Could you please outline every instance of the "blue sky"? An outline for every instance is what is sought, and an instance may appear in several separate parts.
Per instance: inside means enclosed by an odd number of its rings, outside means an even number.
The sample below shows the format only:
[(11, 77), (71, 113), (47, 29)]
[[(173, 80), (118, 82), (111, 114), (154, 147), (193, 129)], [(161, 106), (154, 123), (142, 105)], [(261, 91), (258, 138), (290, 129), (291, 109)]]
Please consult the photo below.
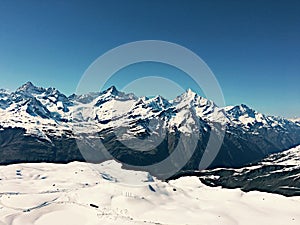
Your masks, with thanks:
[[(220, 1), (174, 1), (145, 0), (111, 1), (54, 1), (21, 1), (0, 1), (0, 87), (12, 90), (29, 80), (39, 86), (54, 86), (66, 94), (74, 93), (77, 85), (86, 68), (98, 57), (107, 51), (119, 45), (134, 41), (151, 39), (170, 41), (186, 47), (198, 54), (208, 65), (214, 73), (222, 88), (227, 105), (244, 103), (264, 113), (289, 117), (300, 116), (300, 73), (300, 1), (240, 1), (236, 0)], [(130, 78), (123, 76), (112, 81), (120, 88), (124, 87), (128, 81), (138, 75), (134, 74)], [(175, 96), (179, 90), (168, 91), (166, 87), (161, 93), (170, 96)], [(193, 86), (192, 81), (182, 79), (180, 84), (186, 87)], [(174, 69), (162, 70), (157, 73), (171, 73)], [(142, 95), (145, 88), (136, 91)], [(135, 70), (129, 68), (126, 72)], [(154, 70), (162, 67), (158, 65)], [(160, 92), (156, 88), (153, 92)]]

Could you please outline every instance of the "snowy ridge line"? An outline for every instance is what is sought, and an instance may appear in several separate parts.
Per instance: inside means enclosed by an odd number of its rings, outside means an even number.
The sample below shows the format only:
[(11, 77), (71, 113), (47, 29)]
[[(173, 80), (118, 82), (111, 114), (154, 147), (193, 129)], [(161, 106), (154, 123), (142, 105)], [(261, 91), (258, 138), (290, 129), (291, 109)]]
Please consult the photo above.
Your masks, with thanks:
[[(189, 89), (184, 93), (173, 100), (170, 101), (160, 96), (151, 98), (143, 97), (138, 97), (131, 93), (127, 94), (119, 91), (113, 86), (105, 91), (80, 95), (72, 95), (68, 97), (63, 94), (54, 88), (44, 88), (34, 86), (31, 82), (27, 82), (14, 92), (10, 93), (4, 90), (0, 90), (0, 130), (10, 127), (26, 128), (26, 133), (50, 141), (49, 136), (73, 136), (72, 132), (76, 129), (78, 132), (89, 133), (94, 133), (103, 130), (123, 126), (129, 128), (129, 134), (136, 135), (147, 132), (148, 128), (154, 130), (146, 124), (139, 124), (139, 121), (144, 121), (158, 119), (162, 121), (164, 127), (170, 131), (175, 130), (185, 133), (193, 132), (192, 128), (195, 122), (190, 112), (192, 110), (200, 120), (200, 128), (206, 131), (207, 127), (214, 123), (219, 123), (226, 127), (235, 128), (243, 130), (255, 134), (259, 134), (258, 130), (265, 129), (273, 129), (283, 132), (288, 131), (289, 127), (296, 127), (300, 128), (300, 124), (283, 118), (272, 116), (266, 116), (252, 109), (245, 105), (231, 106), (220, 108), (211, 101), (200, 96)], [(153, 123), (152, 126), (158, 126)]]

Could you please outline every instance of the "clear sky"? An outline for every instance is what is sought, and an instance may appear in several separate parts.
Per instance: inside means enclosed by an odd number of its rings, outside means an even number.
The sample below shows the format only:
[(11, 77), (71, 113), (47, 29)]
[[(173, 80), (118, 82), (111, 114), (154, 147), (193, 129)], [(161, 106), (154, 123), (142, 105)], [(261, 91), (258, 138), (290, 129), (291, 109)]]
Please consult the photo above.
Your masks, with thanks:
[[(35, 85), (47, 87), (54, 86), (67, 95), (75, 92), (77, 84), (87, 67), (98, 57), (107, 51), (122, 44), (133, 41), (154, 39), (169, 41), (185, 46), (200, 56), (212, 70), (217, 78), (222, 88), (226, 103), (230, 105), (244, 103), (264, 113), (289, 117), (300, 116), (300, 2), (288, 0), (270, 0), (250, 1), (230, 0), (224, 1), (204, 0), (185, 1), (167, 0), (129, 0), (125, 1), (103, 0), (69, 1), (13, 0), (9, 1), (3, 0), (0, 4), (0, 87), (13, 90), (27, 81), (32, 81)], [(128, 81), (123, 79), (115, 79), (113, 83), (119, 88), (123, 88)], [(187, 80), (180, 80), (185, 89), (193, 85)], [(144, 94), (148, 95), (145, 87), (135, 91), (140, 95)], [(167, 97), (176, 95), (178, 91), (175, 87), (173, 93), (166, 93)], [(127, 72), (136, 70), (128, 68)]]

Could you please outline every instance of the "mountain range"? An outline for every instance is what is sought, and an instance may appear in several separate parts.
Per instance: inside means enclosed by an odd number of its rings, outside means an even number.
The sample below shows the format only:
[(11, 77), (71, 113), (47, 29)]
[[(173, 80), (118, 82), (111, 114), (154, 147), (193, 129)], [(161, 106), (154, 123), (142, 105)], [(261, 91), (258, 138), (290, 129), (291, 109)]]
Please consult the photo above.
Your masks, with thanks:
[[(270, 154), (280, 152), (300, 144), (300, 122), (262, 114), (244, 104), (235, 106), (219, 107), (212, 101), (198, 95), (190, 89), (172, 100), (168, 100), (159, 95), (151, 98), (145, 97), (138, 97), (131, 93), (126, 93), (119, 91), (113, 86), (104, 91), (84, 94), (67, 96), (54, 88), (35, 87), (31, 82), (27, 82), (12, 93), (0, 88), (0, 164), (6, 164), (24, 162), (53, 162), (88, 161), (93, 162), (104, 161), (112, 157), (127, 164), (138, 166), (150, 165), (166, 158), (175, 150), (177, 145), (182, 145), (182, 149), (187, 149), (190, 145), (195, 144), (195, 151), (181, 171), (197, 170), (212, 131), (220, 135), (220, 141), (223, 132), (224, 138), (219, 153), (210, 165), (210, 169), (221, 167), (240, 167), (258, 162)], [(83, 157), (78, 147), (78, 140), (88, 136), (92, 142), (101, 140), (110, 155), (100, 153), (89, 157), (89, 153)], [(191, 143), (190, 135), (198, 134), (196, 143)], [(153, 174), (159, 177), (159, 173), (154, 168)], [(93, 151), (93, 147), (89, 146), (86, 151)], [(189, 155), (183, 151), (182, 156)]]

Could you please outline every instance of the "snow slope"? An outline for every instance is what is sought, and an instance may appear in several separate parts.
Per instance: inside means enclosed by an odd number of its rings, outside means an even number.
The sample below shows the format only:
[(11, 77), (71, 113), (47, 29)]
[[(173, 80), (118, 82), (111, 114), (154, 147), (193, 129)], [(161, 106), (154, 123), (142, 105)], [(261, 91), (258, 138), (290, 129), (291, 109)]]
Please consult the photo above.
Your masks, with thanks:
[(300, 167), (300, 145), (295, 147), (279, 153), (272, 154), (261, 162), (264, 165), (278, 165), (295, 166)]
[(0, 224), (19, 225), (108, 225), (116, 224), (131, 225), (151, 225), (155, 224), (172, 225), (194, 224), (217, 225), (215, 224), (230, 225), (239, 224), (243, 225), (264, 224), (280, 225), (299, 224), (300, 220), (300, 197), (285, 197), (280, 195), (257, 192), (251, 192), (245, 193), (238, 189), (226, 189), (209, 187), (202, 184), (197, 177), (183, 177), (168, 183), (155, 179), (145, 172), (138, 172), (121, 169), (121, 165), (111, 160), (95, 166), (85, 163), (74, 162), (67, 164), (49, 164), (45, 163), (33, 164), (17, 164), (0, 167)]
[(216, 186), (220, 186), (230, 188), (241, 188), (246, 191), (253, 190), (259, 190), (269, 192), (282, 194), (286, 196), (300, 196), (300, 145), (293, 148), (277, 153), (272, 154), (262, 160), (261, 161), (250, 166), (246, 166), (241, 168), (219, 168), (211, 170), (196, 172), (203, 182), (209, 185)]

